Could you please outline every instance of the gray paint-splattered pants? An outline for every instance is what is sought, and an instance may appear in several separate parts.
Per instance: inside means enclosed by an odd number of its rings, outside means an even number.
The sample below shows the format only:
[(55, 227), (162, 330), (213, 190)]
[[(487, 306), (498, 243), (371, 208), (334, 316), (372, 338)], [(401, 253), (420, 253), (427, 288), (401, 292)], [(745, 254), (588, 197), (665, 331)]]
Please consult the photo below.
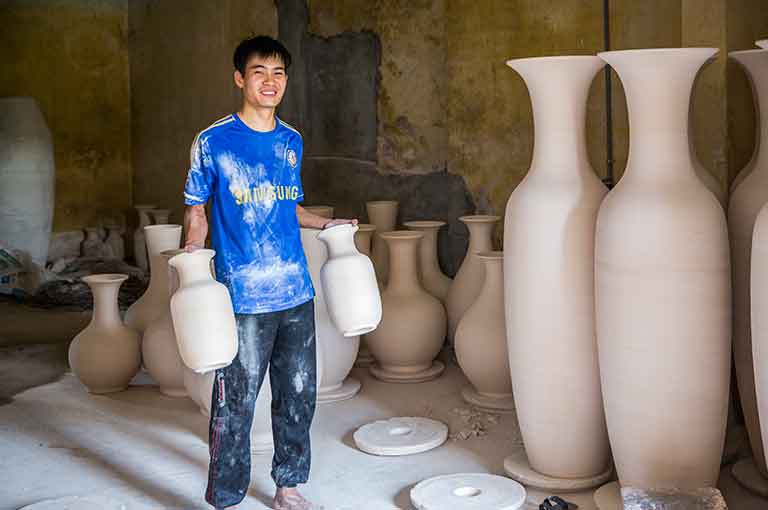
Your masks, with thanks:
[(230, 366), (217, 370), (213, 389), (209, 434), (210, 456), (209, 475), (206, 501), (218, 509), (238, 504), (244, 499), (250, 482), (250, 431), (254, 414), (255, 401), (268, 367), (272, 392), (272, 425), (275, 450), (271, 475), (278, 487), (293, 487), (307, 481), (310, 468), (310, 425), (315, 411), (316, 395), (316, 365), (314, 304), (311, 300), (301, 305), (284, 311), (260, 314), (236, 315), (240, 350)]

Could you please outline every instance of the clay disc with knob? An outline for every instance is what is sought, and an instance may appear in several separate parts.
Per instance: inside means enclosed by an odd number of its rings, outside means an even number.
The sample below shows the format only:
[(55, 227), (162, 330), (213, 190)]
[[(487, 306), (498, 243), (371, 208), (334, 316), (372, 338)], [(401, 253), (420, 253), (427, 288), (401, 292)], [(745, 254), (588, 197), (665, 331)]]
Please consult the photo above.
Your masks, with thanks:
[(448, 439), (448, 427), (444, 423), (430, 419), (418, 417), (397, 417), (386, 420), (377, 421), (360, 427), (353, 435), (354, 441), (359, 449), (369, 454), (387, 456), (394, 456), (415, 454), (433, 449), (441, 445)]
[(435, 477), (423, 481), (416, 485), (410, 492), (411, 502), (417, 510), (517, 510), (524, 507), (527, 495), (525, 488), (517, 482), (505, 477), (487, 474), (455, 474)]

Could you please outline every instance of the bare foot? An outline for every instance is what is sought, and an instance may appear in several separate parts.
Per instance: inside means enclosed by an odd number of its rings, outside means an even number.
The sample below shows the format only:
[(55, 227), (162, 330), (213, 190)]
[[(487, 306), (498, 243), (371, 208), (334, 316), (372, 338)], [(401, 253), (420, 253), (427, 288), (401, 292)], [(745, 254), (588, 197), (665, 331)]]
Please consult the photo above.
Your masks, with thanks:
[(300, 494), (296, 488), (278, 488), (274, 497), (272, 505), (273, 510), (323, 510), (322, 506), (315, 505), (307, 500)]

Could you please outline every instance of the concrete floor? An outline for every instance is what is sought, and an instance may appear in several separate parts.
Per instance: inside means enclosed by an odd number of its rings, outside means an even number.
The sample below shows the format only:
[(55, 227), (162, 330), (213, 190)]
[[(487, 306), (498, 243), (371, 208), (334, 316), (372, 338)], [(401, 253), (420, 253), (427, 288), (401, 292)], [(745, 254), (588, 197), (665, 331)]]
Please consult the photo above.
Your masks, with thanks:
[[(9, 510), (52, 499), (78, 496), (84, 499), (78, 508), (91, 510), (207, 509), (203, 498), (208, 456), (206, 438), (207, 422), (190, 400), (164, 397), (140, 377), (128, 391), (106, 396), (89, 395), (66, 367), (66, 344), (28, 345), (41, 334), (27, 329), (20, 341), (0, 332), (5, 345), (0, 348), (0, 510)], [(482, 414), (466, 417), (468, 407), (458, 393), (468, 383), (458, 367), (448, 361), (447, 373), (437, 380), (415, 385), (388, 384), (376, 380), (357, 368), (353, 374), (363, 382), (363, 391), (353, 400), (319, 406), (313, 429), (313, 468), (306, 494), (329, 510), (375, 510), (410, 509), (409, 489), (424, 478), (450, 473), (475, 472), (503, 474), (503, 458), (523, 448), (515, 415), (496, 415), (498, 419)], [(373, 420), (405, 415), (426, 416), (448, 423), (452, 436), (475, 429), (485, 433), (465, 439), (453, 439), (431, 452), (405, 457), (375, 457), (356, 450), (351, 437), (356, 428)], [(253, 456), (252, 487), (241, 510), (265, 509), (274, 487), (269, 477), (270, 455)], [(725, 467), (720, 485), (731, 510), (766, 510), (768, 500), (753, 497), (736, 484)], [(590, 493), (565, 495), (583, 510), (595, 510)], [(530, 490), (527, 510), (534, 510), (547, 494)], [(59, 323), (71, 327), (83, 319), (72, 314)], [(25, 310), (25, 319), (36, 316), (40, 325), (40, 312)], [(55, 327), (55, 320), (41, 328), (45, 331)], [(56, 504), (45, 509), (62, 509)], [(99, 501), (90, 507), (85, 501)]]

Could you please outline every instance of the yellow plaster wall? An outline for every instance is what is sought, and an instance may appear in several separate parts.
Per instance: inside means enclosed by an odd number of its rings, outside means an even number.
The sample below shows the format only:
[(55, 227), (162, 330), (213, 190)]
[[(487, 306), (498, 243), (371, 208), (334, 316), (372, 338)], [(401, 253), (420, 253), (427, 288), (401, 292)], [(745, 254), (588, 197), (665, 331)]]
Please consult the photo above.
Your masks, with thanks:
[(129, 63), (126, 41), (128, 35), (127, 8), (124, 0), (11, 0), (0, 3), (0, 59), (4, 64), (0, 73), (0, 96), (32, 96), (38, 101), (53, 136), (56, 164), (54, 230), (72, 230), (95, 225), (107, 216), (118, 217), (126, 211), (131, 202), (130, 122)]

